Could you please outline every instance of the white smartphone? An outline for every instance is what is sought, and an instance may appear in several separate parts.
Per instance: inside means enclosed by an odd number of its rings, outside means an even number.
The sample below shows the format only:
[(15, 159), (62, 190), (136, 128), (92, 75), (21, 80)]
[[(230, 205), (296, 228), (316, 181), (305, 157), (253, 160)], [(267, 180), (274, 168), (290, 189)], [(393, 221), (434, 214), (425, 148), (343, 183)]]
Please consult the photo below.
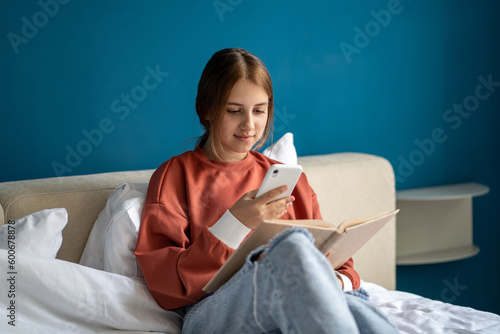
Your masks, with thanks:
[(288, 190), (272, 200), (275, 200), (290, 196), (302, 172), (303, 168), (299, 165), (291, 165), (275, 164), (270, 166), (258, 191), (256, 195), (256, 198), (270, 191), (284, 185), (288, 185)]

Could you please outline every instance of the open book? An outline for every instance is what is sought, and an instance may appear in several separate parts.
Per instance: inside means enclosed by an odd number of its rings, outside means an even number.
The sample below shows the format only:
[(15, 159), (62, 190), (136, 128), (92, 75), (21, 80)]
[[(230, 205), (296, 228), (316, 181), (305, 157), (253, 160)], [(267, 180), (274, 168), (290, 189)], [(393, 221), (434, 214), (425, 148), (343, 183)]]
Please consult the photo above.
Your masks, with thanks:
[(320, 220), (268, 220), (264, 221), (247, 237), (207, 284), (203, 289), (205, 292), (214, 292), (232, 277), (244, 264), (248, 254), (259, 246), (267, 244), (274, 236), (283, 230), (295, 226), (299, 226), (307, 228), (314, 238), (316, 247), (325, 254), (331, 253), (330, 257), (330, 261), (335, 269), (339, 268), (350, 258), (370, 239), (387, 223), (396, 215), (399, 210), (387, 211), (369, 217), (350, 219), (342, 222), (339, 226)]

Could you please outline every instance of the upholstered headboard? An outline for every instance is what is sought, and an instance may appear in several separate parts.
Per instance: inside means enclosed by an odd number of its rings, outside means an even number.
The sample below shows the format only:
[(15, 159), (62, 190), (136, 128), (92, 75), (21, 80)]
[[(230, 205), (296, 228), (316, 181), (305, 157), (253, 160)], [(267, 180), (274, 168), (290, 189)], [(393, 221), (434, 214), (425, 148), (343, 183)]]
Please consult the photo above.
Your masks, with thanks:
[[(57, 257), (62, 260), (78, 263), (93, 225), (100, 211), (104, 208), (108, 196), (118, 185), (125, 182), (142, 183), (148, 182), (153, 170), (116, 172), (88, 175), (18, 181), (0, 183), (0, 223), (4, 224), (10, 220), (17, 219), (43, 209), (64, 207), (68, 212), (68, 223), (63, 232), (63, 243)], [(323, 218), (332, 222), (339, 222), (348, 218), (372, 215), (381, 211), (395, 209), (395, 193), (394, 172), (389, 162), (383, 158), (372, 155), (357, 153), (339, 153), (333, 154), (299, 157), (299, 162), (303, 167), (311, 185), (317, 193)], [(377, 283), (389, 289), (395, 289), (395, 221), (385, 227), (357, 253), (354, 259), (356, 268), (364, 280)]]

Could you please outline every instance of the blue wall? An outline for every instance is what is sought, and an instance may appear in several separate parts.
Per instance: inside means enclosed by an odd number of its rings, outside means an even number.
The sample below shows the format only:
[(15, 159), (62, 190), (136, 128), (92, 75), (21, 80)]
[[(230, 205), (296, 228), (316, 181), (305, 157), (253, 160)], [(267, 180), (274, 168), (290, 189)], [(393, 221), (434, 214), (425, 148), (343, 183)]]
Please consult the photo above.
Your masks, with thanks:
[[(473, 181), (488, 185), (492, 192), (474, 200), (474, 242), (482, 248), (480, 254), (470, 259), (437, 265), (398, 267), (399, 290), (413, 291), (428, 297), (500, 313), (500, 248), (496, 241), (500, 232), (500, 222), (495, 214), (500, 200), (499, 170), (500, 74), (499, 24), (500, 4), (495, 1), (442, 0), (360, 1), (285, 1), (239, 0), (197, 1), (76, 1), (60, 0), (22, 1), (0, 2), (1, 53), (0, 134), (1, 146), (0, 181), (152, 168), (174, 155), (192, 147), (187, 138), (199, 136), (200, 130), (194, 110), (197, 81), (206, 62), (215, 51), (227, 47), (244, 47), (264, 60), (273, 78), (276, 106), (276, 138), (288, 131), (294, 132), (298, 154), (303, 155), (350, 151), (364, 152), (384, 156), (393, 164), (398, 180), (396, 188), (400, 189)], [(462, 287), (453, 298), (443, 294), (448, 282), (456, 282)]]

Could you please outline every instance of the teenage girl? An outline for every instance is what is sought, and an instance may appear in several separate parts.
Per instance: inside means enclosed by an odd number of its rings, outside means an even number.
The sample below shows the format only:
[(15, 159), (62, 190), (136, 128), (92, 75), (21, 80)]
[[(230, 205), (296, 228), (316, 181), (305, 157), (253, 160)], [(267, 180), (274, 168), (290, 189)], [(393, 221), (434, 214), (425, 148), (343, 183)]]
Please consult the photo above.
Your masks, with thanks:
[(322, 219), (316, 195), (308, 183), (306, 176), (302, 174), (291, 196), (278, 200), (272, 200), (285, 191), (285, 187), (277, 188), (258, 198), (254, 197), (269, 167), (276, 162), (255, 151), (265, 143), (272, 129), (274, 100), (270, 75), (261, 60), (243, 49), (225, 49), (215, 53), (206, 65), (199, 82), (196, 103), (196, 110), (205, 132), (200, 138), (195, 149), (169, 159), (157, 169), (150, 180), (136, 250), (136, 255), (149, 290), (160, 305), (166, 309), (185, 308), (183, 332), (188, 333), (388, 333), (397, 332), (381, 312), (365, 300), (368, 295), (359, 289), (360, 279), (350, 258), (337, 272), (333, 270), (327, 258), (316, 249), (311, 236), (305, 229), (295, 228), (284, 231), (267, 245), (250, 254), (244, 267), (228, 282), (213, 294), (206, 294), (202, 289), (248, 234), (264, 219)]

